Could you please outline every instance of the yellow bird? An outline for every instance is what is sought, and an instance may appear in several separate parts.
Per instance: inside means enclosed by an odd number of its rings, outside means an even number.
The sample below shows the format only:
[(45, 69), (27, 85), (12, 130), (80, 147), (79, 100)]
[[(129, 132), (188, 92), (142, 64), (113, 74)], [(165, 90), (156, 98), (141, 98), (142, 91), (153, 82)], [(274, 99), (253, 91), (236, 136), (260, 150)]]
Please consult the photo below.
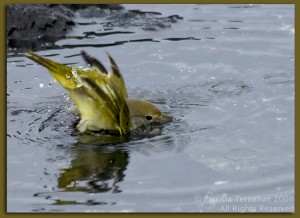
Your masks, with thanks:
[(80, 121), (76, 127), (80, 133), (105, 130), (112, 131), (116, 131), (121, 135), (125, 135), (142, 126), (146, 126), (152, 124), (170, 122), (173, 118), (163, 113), (155, 106), (151, 103), (145, 100), (128, 98), (127, 90), (121, 73), (114, 59), (107, 53), (111, 66), (111, 72), (108, 72), (101, 62), (84, 51), (80, 53), (90, 67), (86, 68), (72, 66), (72, 67), (64, 65), (43, 57), (33, 52), (26, 53), (27, 57), (48, 69), (52, 76), (67, 92), (76, 105), (80, 116)]

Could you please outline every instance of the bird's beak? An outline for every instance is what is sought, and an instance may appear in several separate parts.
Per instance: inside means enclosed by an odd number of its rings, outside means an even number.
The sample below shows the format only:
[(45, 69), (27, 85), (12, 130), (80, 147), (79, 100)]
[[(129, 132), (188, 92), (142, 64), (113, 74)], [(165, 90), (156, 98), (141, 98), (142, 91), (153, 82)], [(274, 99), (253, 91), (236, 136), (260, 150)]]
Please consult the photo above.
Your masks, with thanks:
[(165, 115), (167, 114), (162, 114), (161, 116), (160, 123), (164, 123), (173, 121), (173, 117), (171, 116)]

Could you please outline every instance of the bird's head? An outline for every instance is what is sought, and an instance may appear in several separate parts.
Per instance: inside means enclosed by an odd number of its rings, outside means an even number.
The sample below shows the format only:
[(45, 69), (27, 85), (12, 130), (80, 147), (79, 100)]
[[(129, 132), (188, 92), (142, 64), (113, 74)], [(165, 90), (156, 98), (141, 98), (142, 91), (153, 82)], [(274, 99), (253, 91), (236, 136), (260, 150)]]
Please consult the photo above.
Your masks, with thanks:
[(159, 124), (169, 122), (171, 122), (174, 118), (163, 113), (155, 106), (151, 103), (147, 101), (139, 99), (126, 99), (129, 108), (132, 124), (132, 128), (133, 130), (144, 125), (153, 124)]

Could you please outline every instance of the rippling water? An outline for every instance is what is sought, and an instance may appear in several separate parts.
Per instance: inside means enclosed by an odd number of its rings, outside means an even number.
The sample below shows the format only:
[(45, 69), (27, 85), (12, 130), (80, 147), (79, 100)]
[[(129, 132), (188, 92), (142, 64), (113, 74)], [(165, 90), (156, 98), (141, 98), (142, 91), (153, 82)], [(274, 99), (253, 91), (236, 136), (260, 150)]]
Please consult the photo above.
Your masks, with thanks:
[(106, 51), (112, 55), (121, 69), (131, 97), (143, 98), (154, 103), (163, 111), (175, 117), (174, 121), (153, 134), (130, 138), (125, 142), (114, 136), (97, 136), (79, 135), (74, 128), (76, 118), (72, 114), (72, 104), (62, 88), (55, 83), (44, 68), (25, 58), (23, 53), (8, 51), (7, 70), (7, 211), (12, 212), (22, 211), (49, 212), (97, 212), (101, 211), (134, 212), (251, 212), (294, 211), (294, 5), (263, 5), (124, 5), (126, 10), (133, 9), (153, 12), (149, 15), (129, 18), (115, 16), (102, 18), (96, 17), (86, 18), (84, 11), (77, 14), (76, 26), (66, 39), (57, 41), (53, 47), (38, 53), (62, 63), (84, 65), (79, 52), (84, 49), (108, 65)]

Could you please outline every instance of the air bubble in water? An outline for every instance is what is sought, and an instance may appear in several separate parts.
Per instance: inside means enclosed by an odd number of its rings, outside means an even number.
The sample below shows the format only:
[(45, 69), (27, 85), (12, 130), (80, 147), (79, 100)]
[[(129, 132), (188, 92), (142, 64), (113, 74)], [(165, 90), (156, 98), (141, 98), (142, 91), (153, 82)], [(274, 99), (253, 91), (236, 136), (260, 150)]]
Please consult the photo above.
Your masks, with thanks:
[(50, 81), (52, 82), (49, 82), (48, 87), (52, 87), (54, 81)]

